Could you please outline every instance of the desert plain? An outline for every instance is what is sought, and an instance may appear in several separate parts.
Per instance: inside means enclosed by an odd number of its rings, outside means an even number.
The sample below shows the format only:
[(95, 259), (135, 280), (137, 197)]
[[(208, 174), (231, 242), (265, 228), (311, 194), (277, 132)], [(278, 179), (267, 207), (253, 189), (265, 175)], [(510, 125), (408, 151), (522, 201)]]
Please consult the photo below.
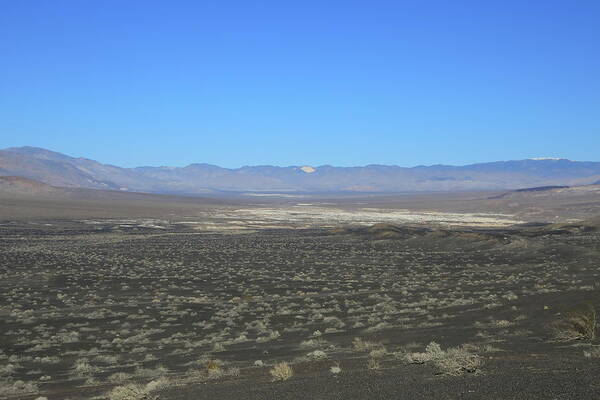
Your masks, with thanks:
[(28, 193), (4, 192), (0, 198), (0, 398), (19, 399), (400, 399), (589, 399), (600, 397), (600, 344), (596, 338), (596, 311), (600, 305), (599, 279), (600, 233), (598, 187), (592, 186), (581, 189), (556, 189), (529, 192), (399, 195), (284, 195), (270, 194), (199, 198), (69, 190)]

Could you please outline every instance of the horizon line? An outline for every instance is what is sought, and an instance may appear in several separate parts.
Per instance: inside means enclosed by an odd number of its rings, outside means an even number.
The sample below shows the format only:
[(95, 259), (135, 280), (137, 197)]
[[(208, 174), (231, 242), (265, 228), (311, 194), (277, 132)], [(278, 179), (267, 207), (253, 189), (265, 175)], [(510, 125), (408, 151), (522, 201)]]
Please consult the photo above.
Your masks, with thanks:
[(20, 149), (32, 149), (46, 151), (69, 157), (75, 159), (85, 159), (103, 164), (125, 169), (148, 168), (158, 168), (179, 169), (197, 165), (205, 165), (230, 170), (237, 170), (245, 168), (270, 167), (279, 168), (298, 168), (309, 167), (317, 169), (320, 168), (363, 168), (377, 166), (411, 169), (418, 168), (443, 167), (466, 167), (476, 165), (503, 162), (526, 161), (561, 161), (580, 162), (584, 163), (589, 162), (595, 163), (600, 161), (584, 160), (577, 160), (561, 157), (540, 156), (517, 159), (509, 159), (474, 162), (466, 164), (444, 164), (440, 163), (432, 164), (421, 164), (410, 166), (403, 166), (396, 164), (388, 164), (372, 163), (360, 165), (343, 165), (321, 164), (320, 165), (312, 164), (281, 165), (273, 164), (245, 164), (238, 167), (226, 167), (216, 164), (201, 162), (193, 162), (183, 166), (161, 165), (140, 165), (132, 167), (125, 167), (115, 164), (105, 162), (83, 156), (75, 156), (59, 151), (37, 146), (24, 145), (22, 146), (13, 146), (0, 149), (0, 151), (10, 151)]

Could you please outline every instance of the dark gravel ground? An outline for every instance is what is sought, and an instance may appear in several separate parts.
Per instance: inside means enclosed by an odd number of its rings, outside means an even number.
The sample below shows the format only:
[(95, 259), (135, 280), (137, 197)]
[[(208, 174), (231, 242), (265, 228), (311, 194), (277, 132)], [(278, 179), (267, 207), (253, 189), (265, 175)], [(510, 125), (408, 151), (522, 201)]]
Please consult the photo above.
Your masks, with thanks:
[[(504, 229), (445, 229), (378, 226), (374, 229), (308, 230), (273, 230), (241, 235), (200, 234), (180, 226), (165, 230), (106, 222), (84, 224), (77, 221), (52, 221), (52, 225), (11, 223), (0, 226), (0, 388), (19, 379), (37, 384), (38, 393), (5, 395), (10, 399), (101, 399), (117, 384), (148, 381), (164, 375), (174, 384), (157, 395), (159, 400), (202, 399), (600, 399), (600, 351), (588, 358), (583, 355), (600, 344), (597, 339), (566, 342), (552, 341), (551, 324), (582, 303), (599, 309), (600, 234), (594, 226), (533, 226)], [(483, 363), (476, 372), (455, 376), (444, 374), (431, 363), (409, 364), (402, 356), (408, 352), (422, 352), (432, 340), (446, 348), (471, 344)], [(368, 353), (354, 350), (351, 342), (357, 337), (384, 345), (387, 351), (378, 370), (367, 369)], [(239, 375), (206, 380), (192, 370), (206, 368), (204, 359), (220, 359), (227, 368), (239, 368)], [(272, 382), (268, 369), (279, 361), (291, 362), (295, 375), (285, 382)], [(300, 344), (312, 338), (319, 329), (325, 342), (309, 349)], [(326, 360), (306, 360), (306, 354), (318, 348), (326, 352)], [(116, 372), (128, 375), (119, 383), (109, 380)], [(332, 375), (330, 367), (339, 363), (342, 372)], [(266, 367), (254, 367), (256, 359), (265, 360)], [(39, 362), (39, 358), (55, 358), (57, 362)], [(87, 362), (90, 371), (76, 365)], [(215, 343), (222, 344), (225, 349), (215, 350)]]
[(597, 379), (600, 366), (598, 361), (582, 363), (579, 357), (557, 357), (553, 355), (543, 355), (535, 357), (525, 354), (521, 359), (487, 360), (485, 373), (472, 376), (456, 377), (436, 375), (434, 370), (425, 366), (405, 366), (387, 369), (378, 372), (356, 371), (341, 374), (337, 377), (325, 374), (320, 376), (298, 377), (285, 382), (276, 383), (249, 381), (218, 384), (207, 384), (174, 389), (164, 394), (165, 398), (183, 400), (218, 399), (262, 399), (266, 400), (295, 399), (320, 399), (324, 400), (361, 399), (369, 400), (378, 399), (513, 399), (517, 400), (532, 399), (596, 399), (600, 397), (600, 384)]

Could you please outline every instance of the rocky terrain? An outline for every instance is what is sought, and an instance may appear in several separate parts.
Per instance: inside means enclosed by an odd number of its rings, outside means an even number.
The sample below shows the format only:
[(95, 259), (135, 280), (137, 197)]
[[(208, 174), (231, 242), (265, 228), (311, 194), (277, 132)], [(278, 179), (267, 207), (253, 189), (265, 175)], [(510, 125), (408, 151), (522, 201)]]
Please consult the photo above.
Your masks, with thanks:
[(600, 221), (572, 222), (471, 227), (462, 224), (410, 223), (301, 228), (259, 227), (249, 219), (247, 230), (208, 229), (191, 222), (132, 218), (126, 220), (90, 219), (3, 220), (0, 231), (0, 397), (11, 399), (226, 399), (437, 398), (521, 399), (526, 398), (594, 398), (600, 395), (596, 371), (600, 364), (600, 350), (590, 321), (600, 303), (597, 291)]
[(22, 177), (0, 177), (0, 399), (90, 399), (121, 400), (163, 399), (409, 399), (454, 398), (495, 399), (586, 399), (600, 396), (596, 373), (600, 363), (600, 344), (596, 338), (596, 311), (600, 305), (598, 288), (600, 249), (600, 188), (593, 185), (510, 191), (397, 195), (333, 194), (277, 194), (188, 197), (52, 186)]

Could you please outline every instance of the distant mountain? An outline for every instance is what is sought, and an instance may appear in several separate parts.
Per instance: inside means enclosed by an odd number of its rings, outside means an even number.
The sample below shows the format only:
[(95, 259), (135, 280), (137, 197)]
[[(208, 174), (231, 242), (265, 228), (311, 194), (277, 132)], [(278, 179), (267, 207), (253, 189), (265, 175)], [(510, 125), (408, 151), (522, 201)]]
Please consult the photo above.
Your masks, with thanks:
[(541, 187), (537, 187), (518, 189), (514, 191), (517, 192), (538, 192), (555, 190), (560, 189), (567, 189), (570, 187), (568, 186), (543, 186)]
[(511, 161), (502, 161), (461, 166), (433, 165), (409, 168), (383, 165), (369, 165), (361, 167), (303, 166), (278, 167), (274, 166), (247, 166), (235, 169), (229, 169), (207, 164), (192, 164), (185, 167), (151, 167), (123, 168), (83, 158), (76, 158), (44, 149), (33, 147), (19, 147), (0, 150), (0, 176), (19, 176), (37, 180), (53, 186), (180, 194), (202, 194), (221, 191), (242, 192), (398, 192), (486, 190), (515, 189), (549, 186), (567, 186), (587, 184), (600, 182), (600, 162), (581, 162), (562, 159), (534, 159)]
[(0, 176), (0, 191), (4, 192), (15, 193), (42, 194), (55, 192), (59, 189), (35, 180), (30, 179), (18, 176)]

